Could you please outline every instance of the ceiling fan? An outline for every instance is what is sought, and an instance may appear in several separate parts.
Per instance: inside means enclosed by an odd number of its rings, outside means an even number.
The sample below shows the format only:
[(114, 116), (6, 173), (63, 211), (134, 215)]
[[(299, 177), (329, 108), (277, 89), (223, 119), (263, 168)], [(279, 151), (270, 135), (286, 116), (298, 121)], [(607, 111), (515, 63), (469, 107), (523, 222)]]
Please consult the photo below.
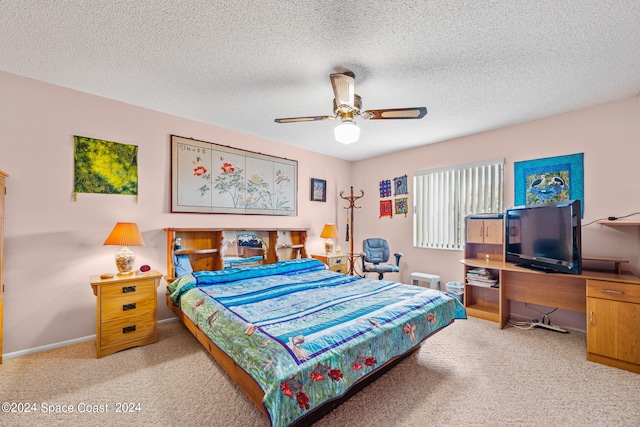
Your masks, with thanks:
[(333, 106), (334, 116), (316, 116), (285, 118), (279, 118), (274, 121), (278, 123), (289, 123), (326, 120), (330, 120), (340, 118), (341, 122), (335, 129), (335, 136), (337, 141), (346, 144), (350, 144), (358, 140), (360, 131), (354, 120), (358, 117), (369, 120), (406, 119), (420, 119), (426, 115), (427, 111), (426, 107), (401, 108), (393, 109), (382, 109), (361, 111), (362, 105), (362, 98), (354, 92), (355, 75), (351, 72), (330, 74), (330, 78), (334, 94)]

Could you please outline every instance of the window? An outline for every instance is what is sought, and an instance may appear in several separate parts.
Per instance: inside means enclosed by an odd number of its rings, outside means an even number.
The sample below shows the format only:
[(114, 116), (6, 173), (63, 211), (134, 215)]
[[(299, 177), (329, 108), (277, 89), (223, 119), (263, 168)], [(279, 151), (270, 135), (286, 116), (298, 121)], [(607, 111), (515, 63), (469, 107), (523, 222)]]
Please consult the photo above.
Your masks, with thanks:
[(503, 178), (504, 158), (498, 158), (485, 161), (446, 167), (422, 170), (414, 172), (414, 247), (462, 250), (464, 245), (464, 220), (467, 215), (477, 213), (499, 213), (503, 211)]

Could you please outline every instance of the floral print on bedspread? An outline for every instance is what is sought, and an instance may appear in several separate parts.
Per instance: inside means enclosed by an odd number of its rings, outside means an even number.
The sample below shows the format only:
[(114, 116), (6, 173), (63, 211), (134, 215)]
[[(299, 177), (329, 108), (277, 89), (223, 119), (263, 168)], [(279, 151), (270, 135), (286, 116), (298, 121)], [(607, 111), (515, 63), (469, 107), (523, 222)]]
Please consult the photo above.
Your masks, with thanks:
[(226, 353), (248, 372), (262, 388), (265, 395), (263, 403), (274, 426), (288, 425), (326, 401), (343, 395), (357, 381), (390, 359), (404, 353), (456, 318), (466, 318), (465, 310), (458, 301), (439, 291), (392, 282), (364, 279), (322, 270), (299, 275), (269, 276), (194, 288), (183, 294), (180, 303), (183, 311), (196, 324)]

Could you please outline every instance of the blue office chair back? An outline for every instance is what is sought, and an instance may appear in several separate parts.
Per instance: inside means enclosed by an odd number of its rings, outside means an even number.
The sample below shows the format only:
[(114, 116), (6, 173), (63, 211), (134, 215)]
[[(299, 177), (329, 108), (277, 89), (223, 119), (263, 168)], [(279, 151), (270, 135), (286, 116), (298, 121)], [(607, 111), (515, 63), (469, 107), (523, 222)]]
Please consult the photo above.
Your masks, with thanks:
[(368, 262), (373, 263), (378, 263), (387, 262), (390, 256), (390, 252), (388, 244), (386, 240), (379, 238), (372, 238), (366, 239), (363, 243), (363, 248)]
[(395, 265), (388, 263), (391, 254), (387, 240), (380, 238), (370, 238), (364, 240), (363, 243), (362, 265), (363, 273), (372, 272), (378, 273), (378, 279), (382, 281), (384, 273), (393, 272), (399, 272), (399, 262), (403, 254), (398, 252), (394, 253), (396, 260)]

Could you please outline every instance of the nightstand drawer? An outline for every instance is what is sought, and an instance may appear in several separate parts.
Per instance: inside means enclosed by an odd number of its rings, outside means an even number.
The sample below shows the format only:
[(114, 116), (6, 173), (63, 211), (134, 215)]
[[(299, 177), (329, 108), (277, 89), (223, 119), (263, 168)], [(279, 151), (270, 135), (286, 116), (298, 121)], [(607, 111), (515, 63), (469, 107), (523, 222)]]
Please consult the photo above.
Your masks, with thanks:
[(105, 347), (115, 344), (128, 342), (149, 337), (155, 333), (155, 311), (145, 315), (121, 319), (103, 323), (101, 326), (100, 346)]
[(100, 286), (101, 299), (105, 299), (119, 297), (126, 295), (145, 294), (151, 293), (155, 291), (155, 280), (152, 278), (144, 280), (128, 281), (123, 281), (123, 283), (118, 283), (107, 286)]
[(101, 321), (105, 322), (127, 317), (132, 317), (155, 312), (155, 294), (148, 294), (148, 293), (109, 299), (103, 301), (101, 307)]
[(328, 266), (331, 267), (339, 266), (347, 264), (348, 258), (347, 256), (330, 256), (332, 257), (328, 257), (327, 262)]
[(312, 257), (324, 263), (328, 266), (329, 270), (343, 274), (347, 274), (349, 270), (349, 256), (346, 254), (311, 254)]
[(347, 264), (345, 263), (343, 264), (337, 264), (329, 267), (330, 270), (336, 272), (344, 274), (347, 274), (348, 270)]

